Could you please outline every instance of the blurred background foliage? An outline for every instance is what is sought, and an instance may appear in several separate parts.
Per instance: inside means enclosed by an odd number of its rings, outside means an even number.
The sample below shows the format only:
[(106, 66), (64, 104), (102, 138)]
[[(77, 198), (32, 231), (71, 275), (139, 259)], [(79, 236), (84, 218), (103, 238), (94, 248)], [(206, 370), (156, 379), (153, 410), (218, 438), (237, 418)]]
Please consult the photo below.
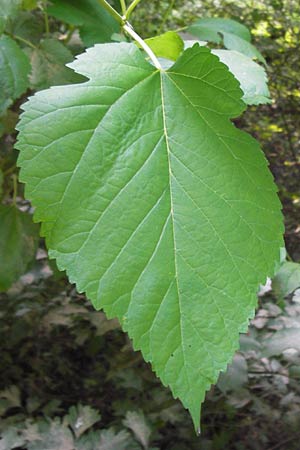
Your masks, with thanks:
[[(0, 450), (20, 449), (37, 450), (121, 450), (148, 449), (189, 450), (247, 449), (252, 450), (299, 449), (300, 399), (300, 92), (299, 44), (300, 40), (300, 5), (298, 0), (245, 0), (161, 1), (141, 2), (132, 17), (132, 24), (144, 38), (172, 29), (184, 31), (185, 26), (202, 17), (227, 17), (242, 21), (251, 31), (256, 45), (266, 58), (273, 102), (259, 107), (250, 107), (236, 124), (251, 133), (261, 142), (277, 184), (283, 205), (286, 229), (286, 250), (276, 276), (260, 292), (258, 310), (247, 335), (241, 335), (241, 346), (226, 374), (222, 374), (218, 383), (208, 394), (203, 409), (201, 437), (196, 437), (188, 414), (161, 384), (138, 352), (133, 352), (130, 342), (115, 321), (107, 321), (103, 313), (94, 311), (84, 296), (77, 294), (74, 288), (47, 258), (44, 243), (38, 236), (37, 227), (29, 224), (31, 207), (24, 199), (23, 186), (17, 182), (16, 152), (13, 148), (16, 136), (15, 128), (22, 104), (32, 92), (53, 85), (79, 81), (64, 65), (97, 39), (98, 23), (93, 17), (73, 14), (72, 20), (49, 8), (46, 1), (26, 0), (0, 0), (0, 62), (4, 65), (6, 60), (2, 44), (11, 38), (9, 52), (22, 51), (26, 60), (20, 69), (19, 88), (25, 95), (16, 94), (16, 86), (0, 80), (0, 89), (11, 94), (3, 100), (0, 93), (0, 199), (0, 255), (6, 249), (20, 263), (10, 269), (11, 258), (0, 260), (0, 442)], [(13, 233), (5, 234), (8, 222), (11, 230), (22, 230), (22, 237), (17, 248), (9, 246)], [(82, 2), (78, 0), (77, 4), (91, 5), (93, 1)], [(9, 207), (13, 208), (14, 216), (7, 212)], [(22, 86), (22, 80), (28, 80), (28, 85)]]

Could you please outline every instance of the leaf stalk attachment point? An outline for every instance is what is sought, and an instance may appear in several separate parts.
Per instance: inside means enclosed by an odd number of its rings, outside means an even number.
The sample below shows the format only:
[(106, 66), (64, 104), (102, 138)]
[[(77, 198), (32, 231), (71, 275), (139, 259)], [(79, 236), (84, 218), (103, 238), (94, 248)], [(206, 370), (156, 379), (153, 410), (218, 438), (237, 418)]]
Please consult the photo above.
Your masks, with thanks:
[[(125, 32), (135, 40), (143, 49), (147, 54), (155, 66), (158, 70), (162, 70), (161, 65), (157, 58), (151, 49), (139, 35), (134, 31), (132, 27), (127, 20), (132, 11), (136, 7), (140, 0), (134, 0), (129, 6), (125, 14), (122, 16), (105, 0), (97, 0), (106, 10), (108, 12), (113, 16), (121, 26)], [(125, 0), (121, 2), (122, 11), (126, 5)]]

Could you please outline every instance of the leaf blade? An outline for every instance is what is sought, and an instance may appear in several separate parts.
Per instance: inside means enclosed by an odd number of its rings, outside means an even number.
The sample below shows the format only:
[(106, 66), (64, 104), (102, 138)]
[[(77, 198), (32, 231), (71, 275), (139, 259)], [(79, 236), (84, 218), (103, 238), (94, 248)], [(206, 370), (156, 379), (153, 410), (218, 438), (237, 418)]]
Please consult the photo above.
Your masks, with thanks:
[[(81, 85), (52, 89), (38, 94), (26, 105), (20, 126), (20, 150), (21, 180), (27, 182), (27, 195), (36, 207), (36, 220), (43, 220), (42, 231), (46, 237), (51, 256), (56, 257), (60, 268), (65, 269), (80, 291), (85, 291), (96, 307), (104, 309), (108, 317), (118, 317), (122, 325), (162, 380), (191, 412), (195, 426), (199, 426), (200, 406), (206, 391), (226, 366), (238, 346), (238, 333), (244, 331), (254, 311), (258, 284), (271, 274), (282, 243), (281, 213), (276, 191), (264, 157), (255, 140), (233, 126), (229, 119), (239, 115), (245, 108), (238, 83), (223, 64), (206, 48), (197, 45), (186, 51), (169, 71), (160, 72), (145, 61), (137, 48), (129, 44), (107, 44), (95, 47), (79, 57), (71, 67), (91, 80)], [(46, 117), (46, 133), (40, 134)]]
[(251, 58), (257, 58), (258, 60), (266, 65), (266, 61), (260, 52), (251, 43), (251, 36), (248, 28), (236, 21), (231, 19), (213, 18), (204, 18), (197, 21), (187, 28), (187, 31), (196, 36), (202, 40), (207, 40), (218, 44), (222, 42), (221, 35), (222, 37), (225, 48), (239, 52)]
[(1, 236), (0, 257), (0, 292), (9, 288), (13, 282), (17, 280), (19, 276), (23, 275), (34, 258), (37, 247), (39, 237), (38, 232), (38, 226), (32, 222), (31, 217), (27, 214), (21, 212), (13, 206), (8, 206), (0, 205), (0, 232)]
[(230, 70), (240, 83), (241, 88), (244, 93), (243, 100), (246, 104), (253, 105), (271, 103), (270, 94), (267, 83), (267, 77), (265, 69), (247, 56), (233, 50), (212, 50), (212, 53), (219, 57), (221, 62), (227, 65)]
[(16, 44), (14, 40), (7, 36), (4, 35), (0, 37), (0, 115), (2, 115), (5, 111), (19, 96), (25, 92), (28, 87), (28, 77), (30, 70), (30, 65), (27, 57), (20, 47)]
[(250, 32), (246, 26), (236, 21), (231, 19), (221, 18), (203, 18), (199, 19), (187, 29), (193, 34), (194, 30), (201, 39), (208, 40), (214, 39), (216, 40), (213, 42), (220, 43), (220, 38), (218, 33), (229, 33), (237, 36), (246, 41), (251, 42), (251, 37)]
[(73, 56), (69, 49), (56, 39), (48, 38), (50, 39), (45, 39), (40, 42), (38, 47), (28, 50), (31, 64), (30, 83), (31, 88), (37, 90), (47, 88), (54, 85), (61, 85), (83, 81), (83, 78), (67, 67), (65, 65), (73, 60)]
[(97, 0), (53, 0), (52, 5), (48, 9), (49, 14), (65, 22), (75, 26), (79, 26), (80, 30), (80, 35), (84, 43), (88, 47), (94, 45), (95, 43), (108, 42), (113, 34), (118, 32), (120, 27), (116, 21), (104, 9)]
[(161, 35), (151, 38), (146, 39), (145, 41), (152, 50), (156, 56), (168, 59), (174, 61), (179, 57), (182, 52), (184, 48), (184, 43), (180, 36), (175, 32), (169, 31)]

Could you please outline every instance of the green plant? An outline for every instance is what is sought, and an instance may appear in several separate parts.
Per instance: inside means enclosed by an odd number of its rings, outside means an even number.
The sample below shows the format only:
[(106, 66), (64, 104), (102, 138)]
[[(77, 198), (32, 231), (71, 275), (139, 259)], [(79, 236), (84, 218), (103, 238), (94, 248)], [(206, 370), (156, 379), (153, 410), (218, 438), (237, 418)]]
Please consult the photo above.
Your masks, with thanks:
[[(238, 345), (238, 333), (245, 330), (255, 308), (257, 285), (273, 272), (282, 242), (281, 214), (275, 187), (257, 143), (249, 136), (234, 127), (230, 121), (242, 113), (246, 104), (256, 104), (269, 101), (264, 69), (252, 61), (252, 57), (262, 58), (250, 42), (250, 35), (245, 27), (226, 20), (199, 22), (189, 28), (197, 37), (220, 43), (220, 34), (228, 50), (213, 50), (194, 42), (185, 43), (173, 32), (143, 42), (126, 21), (138, 2), (134, 1), (127, 10), (122, 2), (122, 16), (105, 2), (101, 2), (114, 18), (111, 32), (125, 31), (144, 50), (144, 54), (133, 44), (126, 43), (97, 45), (69, 65), (75, 72), (62, 82), (76, 82), (77, 75), (89, 78), (86, 82), (54, 88), (37, 94), (26, 105), (19, 128), (21, 178), (27, 185), (27, 195), (36, 208), (35, 219), (42, 222), (42, 233), (46, 238), (50, 256), (57, 258), (59, 268), (65, 270), (81, 291), (85, 291), (97, 309), (103, 307), (109, 317), (117, 316), (123, 327), (163, 381), (190, 411), (197, 429), (199, 425), (200, 407), (206, 390), (226, 367)], [(89, 45), (95, 41), (96, 28), (94, 19), (84, 19), (65, 2), (55, 2), (48, 12), (80, 29), (82, 38)], [(252, 69), (255, 76), (250, 85), (244, 72)], [(34, 81), (31, 73), (32, 87), (46, 87)], [(97, 2), (90, 2), (90, 7), (100, 11)], [(109, 39), (97, 35), (96, 42)], [(81, 12), (83, 2), (76, 3)], [(235, 77), (241, 82), (242, 92)]]

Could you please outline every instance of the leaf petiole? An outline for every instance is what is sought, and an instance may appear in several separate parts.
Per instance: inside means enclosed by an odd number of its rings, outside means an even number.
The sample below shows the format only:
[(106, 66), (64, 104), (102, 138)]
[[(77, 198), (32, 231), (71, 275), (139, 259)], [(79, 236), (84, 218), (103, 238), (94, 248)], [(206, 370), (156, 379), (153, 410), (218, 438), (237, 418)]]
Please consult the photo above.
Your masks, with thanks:
[(45, 33), (48, 36), (50, 32), (49, 23), (49, 19), (47, 11), (47, 0), (43, 0), (38, 6), (39, 8), (42, 12), (44, 17)]
[(45, 30), (46, 35), (48, 36), (50, 32), (49, 23), (48, 12), (47, 14), (46, 4), (43, 9), (44, 16)]
[[(136, 33), (128, 22), (127, 22), (125, 17), (123, 17), (105, 0), (98, 0), (99, 3), (117, 20), (122, 27), (124, 31), (136, 41), (143, 49), (147, 54), (155, 66), (158, 70), (162, 70), (160, 63), (155, 55), (151, 49), (140, 36)], [(141, 0), (134, 0), (128, 8), (126, 14), (126, 18), (139, 2)]]
[(127, 9), (126, 13), (125, 15), (127, 20), (128, 20), (131, 14), (140, 1), (141, 0), (133, 0), (132, 2)]
[(147, 54), (153, 63), (155, 67), (159, 70), (163, 70), (160, 63), (155, 55), (151, 49), (140, 36), (136, 33), (128, 22), (126, 22), (123, 26), (124, 31), (132, 37), (143, 49)]
[(21, 37), (20, 36), (11, 34), (12, 33), (5, 32), (6, 35), (11, 37), (11, 38), (19, 41), (34, 49), (38, 48), (37, 47), (29, 41), (28, 40)]
[(126, 11), (127, 9), (125, 0), (120, 0), (120, 2), (122, 13), (125, 18), (126, 15)]

